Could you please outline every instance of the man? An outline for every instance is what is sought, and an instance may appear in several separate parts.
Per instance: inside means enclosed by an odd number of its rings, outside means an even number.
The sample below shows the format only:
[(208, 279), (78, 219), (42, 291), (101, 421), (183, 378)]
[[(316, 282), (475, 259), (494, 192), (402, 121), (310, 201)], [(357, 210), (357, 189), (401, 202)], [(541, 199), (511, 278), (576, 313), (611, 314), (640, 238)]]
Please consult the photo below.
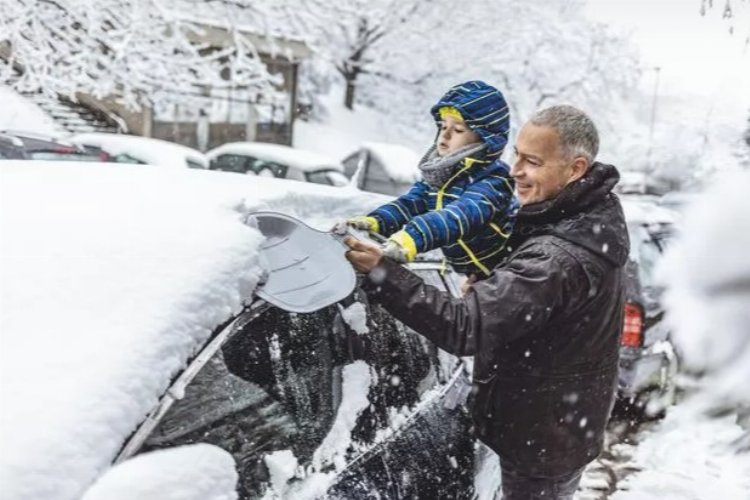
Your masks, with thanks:
[(620, 201), (611, 191), (619, 178), (616, 168), (594, 161), (598, 150), (598, 134), (592, 121), (582, 112), (570, 106), (557, 106), (540, 111), (520, 131), (515, 149), (517, 157), (511, 171), (521, 207), (505, 259), (488, 279), (473, 284), (461, 300), (424, 284), (414, 273), (383, 257), (381, 248), (349, 237), (348, 257), (356, 270), (370, 275), (365, 285), (371, 298), (383, 304), (394, 316), (447, 351), (459, 356), (474, 355), (472, 412), (477, 436), (500, 456), (503, 499), (572, 499), (584, 467), (601, 452), (605, 427), (612, 406), (616, 384), (619, 338), (622, 327), (624, 299), (621, 273), (630, 248)]

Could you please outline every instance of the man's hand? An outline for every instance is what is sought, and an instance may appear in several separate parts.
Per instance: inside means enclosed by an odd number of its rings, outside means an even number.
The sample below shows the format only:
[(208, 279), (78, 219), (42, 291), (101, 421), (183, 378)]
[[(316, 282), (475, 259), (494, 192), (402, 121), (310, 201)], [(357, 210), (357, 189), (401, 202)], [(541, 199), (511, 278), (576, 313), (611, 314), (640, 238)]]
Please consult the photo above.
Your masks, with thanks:
[(383, 251), (380, 246), (367, 242), (360, 241), (351, 236), (347, 236), (343, 242), (352, 249), (346, 253), (346, 257), (357, 271), (361, 273), (368, 274), (379, 265), (383, 257)]

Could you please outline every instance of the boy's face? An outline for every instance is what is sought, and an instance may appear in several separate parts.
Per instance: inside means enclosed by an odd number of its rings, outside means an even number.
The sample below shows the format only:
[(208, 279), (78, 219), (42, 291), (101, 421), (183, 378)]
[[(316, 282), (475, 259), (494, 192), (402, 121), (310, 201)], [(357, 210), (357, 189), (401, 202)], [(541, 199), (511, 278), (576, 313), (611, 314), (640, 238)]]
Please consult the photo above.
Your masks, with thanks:
[(440, 122), (440, 130), (436, 142), (437, 151), (440, 156), (444, 156), (466, 145), (481, 142), (480, 137), (467, 126), (464, 121), (448, 116)]

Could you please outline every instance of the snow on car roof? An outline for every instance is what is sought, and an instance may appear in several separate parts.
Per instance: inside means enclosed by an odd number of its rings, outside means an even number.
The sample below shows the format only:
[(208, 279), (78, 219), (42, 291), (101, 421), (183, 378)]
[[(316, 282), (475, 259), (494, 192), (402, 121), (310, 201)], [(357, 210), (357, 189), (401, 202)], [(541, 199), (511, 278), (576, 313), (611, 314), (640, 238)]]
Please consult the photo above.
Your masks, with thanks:
[(640, 196), (621, 195), (620, 198), (626, 219), (630, 224), (637, 223), (649, 225), (656, 224), (672, 225), (678, 222), (679, 216), (674, 211), (657, 204), (656, 199), (652, 199)]
[(139, 169), (111, 163), (93, 169), (91, 163), (8, 160), (0, 171), (0, 231), (3, 235), (0, 251), (0, 399), (0, 439), (4, 445), (0, 463), (0, 482), (7, 498), (76, 500), (116, 456), (123, 443), (154, 406), (169, 383), (208, 338), (213, 329), (239, 311), (257, 283), (260, 272), (257, 254), (261, 234), (241, 222), (248, 211), (268, 209), (301, 215), (321, 229), (331, 227), (333, 221), (374, 208), (384, 199), (352, 190), (230, 173), (185, 169)]
[(209, 163), (203, 153), (185, 146), (158, 139), (122, 134), (96, 133), (82, 133), (68, 139), (72, 142), (100, 147), (112, 155), (127, 154), (147, 164), (183, 168), (187, 167), (187, 159), (206, 168)]
[(413, 183), (419, 178), (420, 174), (418, 166), (421, 157), (411, 149), (403, 145), (391, 143), (373, 142), (364, 142), (361, 147), (368, 149), (372, 155), (374, 155), (385, 168), (389, 177), (396, 182), (405, 183)]
[(343, 165), (336, 160), (315, 152), (276, 144), (253, 142), (236, 142), (225, 144), (207, 152), (206, 156), (211, 160), (223, 154), (249, 155), (257, 158), (286, 164), (306, 172), (325, 168), (337, 170), (343, 172)]

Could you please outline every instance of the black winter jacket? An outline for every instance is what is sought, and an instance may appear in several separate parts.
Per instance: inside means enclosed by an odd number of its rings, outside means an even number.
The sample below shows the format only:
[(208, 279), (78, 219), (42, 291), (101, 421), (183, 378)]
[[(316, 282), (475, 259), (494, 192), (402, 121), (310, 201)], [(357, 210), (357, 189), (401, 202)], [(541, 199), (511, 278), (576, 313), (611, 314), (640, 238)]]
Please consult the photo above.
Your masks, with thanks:
[(476, 283), (461, 301), (426, 284), (410, 271), (388, 260), (381, 263), (381, 281), (369, 287), (371, 297), (384, 305), (388, 312), (445, 350), (459, 356), (474, 355), (473, 416), (478, 437), (499, 454), (503, 461), (531, 476), (552, 477), (570, 473), (588, 463), (601, 452), (605, 427), (614, 399), (624, 302), (623, 269), (630, 248), (621, 204), (611, 190), (620, 177), (615, 167), (596, 162), (583, 178), (567, 186), (555, 199), (522, 207), (508, 246), (508, 256), (486, 280)]

